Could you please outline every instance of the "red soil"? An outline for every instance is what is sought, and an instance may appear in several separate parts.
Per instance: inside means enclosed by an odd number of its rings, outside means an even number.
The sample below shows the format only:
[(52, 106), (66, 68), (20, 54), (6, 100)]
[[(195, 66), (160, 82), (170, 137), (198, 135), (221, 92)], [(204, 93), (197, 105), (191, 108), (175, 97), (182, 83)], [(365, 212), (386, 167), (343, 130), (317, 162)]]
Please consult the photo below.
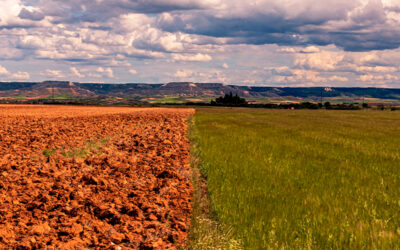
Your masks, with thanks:
[(133, 249), (174, 248), (185, 245), (190, 224), (192, 186), (190, 182), (189, 145), (186, 136), (186, 117), (194, 112), (190, 109), (156, 109), (23, 106), (4, 106), (0, 107), (0, 248), (70, 248), (74, 249), (89, 248)]

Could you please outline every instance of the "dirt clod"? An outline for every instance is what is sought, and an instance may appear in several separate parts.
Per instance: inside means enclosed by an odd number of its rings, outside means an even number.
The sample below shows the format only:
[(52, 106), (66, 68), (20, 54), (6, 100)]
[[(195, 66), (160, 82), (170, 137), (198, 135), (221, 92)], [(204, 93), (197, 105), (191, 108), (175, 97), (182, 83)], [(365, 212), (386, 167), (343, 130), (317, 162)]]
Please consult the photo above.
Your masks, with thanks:
[(189, 155), (189, 145), (186, 136), (186, 117), (194, 111), (190, 109), (154, 109), (42, 106), (24, 106), (0, 105), (0, 248), (37, 248), (78, 249), (90, 248), (103, 249), (172, 249), (186, 244), (190, 222), (192, 186), (189, 178), (184, 176), (190, 176)]

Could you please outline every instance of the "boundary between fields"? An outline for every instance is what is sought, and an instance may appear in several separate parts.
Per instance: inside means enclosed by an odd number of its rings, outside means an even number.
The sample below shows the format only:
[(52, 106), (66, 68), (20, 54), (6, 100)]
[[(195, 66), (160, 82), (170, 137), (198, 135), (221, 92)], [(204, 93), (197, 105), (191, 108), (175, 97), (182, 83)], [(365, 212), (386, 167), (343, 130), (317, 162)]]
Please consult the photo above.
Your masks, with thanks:
[(227, 226), (217, 221), (217, 220), (213, 214), (211, 203), (208, 195), (206, 174), (205, 170), (202, 166), (200, 154), (200, 149), (198, 146), (198, 135), (195, 124), (195, 118), (193, 114), (187, 118), (188, 128), (188, 132), (187, 136), (190, 141), (190, 161), (192, 168), (192, 176), (193, 194), (191, 226), (189, 234), (189, 240), (188, 249), (244, 249), (241, 245), (240, 241), (234, 239), (232, 230)]

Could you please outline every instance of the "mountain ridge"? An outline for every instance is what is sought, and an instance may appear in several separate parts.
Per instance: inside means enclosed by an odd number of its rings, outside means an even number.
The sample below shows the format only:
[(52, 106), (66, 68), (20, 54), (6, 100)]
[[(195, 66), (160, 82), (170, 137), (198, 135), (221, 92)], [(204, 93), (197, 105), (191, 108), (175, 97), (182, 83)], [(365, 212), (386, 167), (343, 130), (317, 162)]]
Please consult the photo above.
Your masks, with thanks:
[(84, 83), (65, 81), (45, 81), (41, 82), (0, 82), (0, 96), (2, 99), (17, 98), (48, 98), (58, 96), (62, 96), (72, 98), (83, 98), (105, 96), (117, 98), (127, 98), (134, 99), (171, 96), (186, 97), (206, 97), (213, 98), (231, 92), (247, 98), (266, 98), (289, 97), (301, 99), (313, 99), (317, 100), (322, 97), (327, 98), (342, 97), (391, 99), (400, 101), (400, 88), (349, 87), (282, 87), (225, 85), (221, 83), (170, 82), (162, 84), (130, 83), (113, 84), (107, 83)]

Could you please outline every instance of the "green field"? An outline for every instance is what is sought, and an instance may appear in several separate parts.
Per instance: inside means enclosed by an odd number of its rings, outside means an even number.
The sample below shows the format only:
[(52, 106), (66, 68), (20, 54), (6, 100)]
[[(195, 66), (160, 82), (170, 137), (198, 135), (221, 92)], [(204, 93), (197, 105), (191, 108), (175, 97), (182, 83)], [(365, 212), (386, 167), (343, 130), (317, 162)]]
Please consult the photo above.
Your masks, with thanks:
[(203, 170), (207, 178), (211, 206), (216, 217), (222, 224), (232, 227), (236, 239), (241, 241), (245, 249), (288, 248), (316, 248), (320, 249), (333, 248), (400, 248), (400, 111), (305, 111), (215, 108), (211, 109), (197, 109), (194, 128)]

